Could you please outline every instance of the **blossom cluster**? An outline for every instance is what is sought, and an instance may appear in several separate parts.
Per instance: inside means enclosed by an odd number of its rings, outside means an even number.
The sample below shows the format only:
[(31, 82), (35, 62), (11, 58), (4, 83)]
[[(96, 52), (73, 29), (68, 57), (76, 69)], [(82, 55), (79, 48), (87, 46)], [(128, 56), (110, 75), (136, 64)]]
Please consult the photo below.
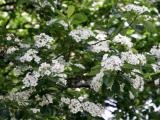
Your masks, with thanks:
[(128, 47), (129, 48), (131, 48), (133, 45), (133, 43), (132, 43), (130, 38), (127, 37), (120, 34), (119, 34), (115, 36), (113, 40), (113, 42), (118, 43), (119, 43)]
[(109, 54), (105, 54), (105, 56), (104, 54), (101, 62), (101, 65), (104, 70), (109, 70), (114, 71), (112, 70), (118, 71), (116, 70), (121, 70), (121, 68), (123, 65), (123, 63), (119, 57), (114, 55), (110, 56), (107, 55)]
[(131, 51), (127, 51), (129, 52), (122, 52), (121, 55), (121, 60), (124, 62), (126, 62), (130, 64), (135, 65), (139, 64), (144, 65), (146, 62), (146, 57), (142, 54), (135, 54)]
[(35, 46), (39, 48), (44, 47), (50, 48), (50, 46), (51, 48), (50, 43), (54, 41), (54, 39), (53, 38), (49, 36), (44, 33), (42, 33), (39, 35), (34, 36), (35, 44)]
[(126, 11), (133, 11), (140, 14), (147, 12), (149, 12), (149, 9), (148, 8), (144, 6), (140, 6), (135, 4), (129, 4), (124, 7)]
[(24, 77), (22, 81), (24, 85), (23, 88), (28, 87), (30, 87), (35, 86), (33, 87), (37, 86), (38, 82), (37, 84), (38, 80), (39, 76), (40, 78), (40, 74), (37, 72), (35, 71), (31, 73), (27, 73), (25, 77), (25, 79)]
[(95, 77), (94, 76), (91, 82), (90, 86), (94, 91), (98, 92), (100, 89), (102, 85), (102, 81), (104, 74), (102, 70), (99, 74), (98, 72)]
[(96, 104), (92, 102), (86, 101), (87, 102), (80, 101), (77, 99), (73, 99), (62, 97), (61, 100), (61, 102), (66, 104), (69, 105), (69, 108), (72, 113), (82, 112), (85, 111), (89, 113), (94, 117), (102, 117), (102, 115), (104, 112), (104, 106), (103, 108), (100, 104)]
[(132, 69), (131, 75), (135, 77), (133, 77), (132, 76), (131, 81), (132, 83), (134, 88), (140, 91), (143, 91), (144, 87), (144, 82), (143, 77), (142, 77), (138, 74), (140, 74), (140, 71), (136, 69), (134, 69), (133, 71)]
[(72, 38), (73, 36), (73, 39), (77, 42), (81, 42), (82, 40), (86, 40), (91, 37), (94, 37), (95, 35), (91, 30), (87, 29), (78, 29), (76, 30), (72, 30), (69, 34)]
[(37, 51), (33, 49), (29, 49), (21, 58), (20, 56), (20, 61), (23, 62), (31, 62), (33, 60), (37, 63), (39, 63), (41, 59), (39, 56), (37, 56), (38, 51)]

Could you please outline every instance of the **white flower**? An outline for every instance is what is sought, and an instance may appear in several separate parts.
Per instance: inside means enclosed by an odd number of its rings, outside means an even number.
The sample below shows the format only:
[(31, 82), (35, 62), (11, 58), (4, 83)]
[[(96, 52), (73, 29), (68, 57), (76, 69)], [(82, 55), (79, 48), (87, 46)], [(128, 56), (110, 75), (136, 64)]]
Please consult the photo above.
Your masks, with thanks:
[(95, 30), (95, 31), (97, 34), (95, 38), (99, 41), (106, 40), (107, 36), (106, 34), (108, 33), (98, 30)]
[(158, 64), (151, 64), (154, 71), (156, 72), (160, 70), (160, 62), (156, 63)]
[(108, 41), (100, 41), (102, 42), (96, 41), (92, 41), (88, 43), (90, 44), (90, 45), (89, 49), (93, 52), (99, 53), (100, 52), (104, 51), (105, 52), (109, 51), (109, 48)]
[(97, 74), (96, 75), (92, 80), (90, 86), (94, 91), (98, 92), (102, 85), (102, 79), (104, 75), (104, 74), (105, 73), (101, 72)]
[(131, 73), (132, 77), (133, 76), (135, 77), (130, 80), (132, 80), (132, 84), (134, 88), (140, 91), (143, 91), (144, 87), (144, 81), (142, 77), (137, 74), (138, 73), (140, 73), (140, 71), (136, 69), (134, 69)]
[(11, 54), (18, 50), (20, 50), (16, 47), (9, 47), (6, 52), (6, 54)]
[(37, 84), (38, 80), (39, 76), (40, 78), (40, 74), (38, 72), (34, 71), (33, 73), (27, 73), (25, 77), (22, 81), (24, 85), (23, 88), (28, 87), (30, 87), (35, 86), (33, 87), (37, 86), (38, 82)]
[(18, 103), (20, 105), (28, 105), (28, 99), (30, 96), (30, 94), (34, 91), (30, 89), (29, 90), (23, 91), (22, 92), (10, 93), (10, 94), (6, 96), (6, 98), (12, 101), (14, 101)]
[(34, 113), (40, 112), (40, 109), (35, 108), (31, 108), (31, 111)]
[(21, 47), (19, 48), (30, 48), (30, 45), (28, 44), (22, 43), (17, 44)]
[(39, 35), (34, 36), (35, 44), (35, 46), (39, 48), (44, 47), (50, 48), (50, 44), (53, 40), (53, 38), (49, 36), (44, 33), (42, 33)]
[(72, 113), (83, 112), (82, 106), (80, 102), (78, 101), (80, 100), (75, 99), (71, 99), (69, 106), (69, 108)]
[(83, 41), (81, 40), (86, 40), (91, 37), (95, 36), (95, 35), (91, 30), (87, 29), (79, 29), (77, 30), (73, 30), (69, 33), (70, 37), (71, 35), (75, 41), (78, 42)]
[(133, 11), (137, 13), (141, 14), (145, 12), (149, 12), (149, 9), (147, 7), (143, 6), (141, 6), (133, 4), (129, 4), (127, 5), (123, 8), (127, 11)]
[(65, 62), (61, 59), (54, 59), (56, 60), (52, 60), (52, 64), (51, 71), (55, 73), (60, 73), (64, 71), (64, 67), (65, 67), (63, 62)]
[(102, 105), (93, 103), (88, 101), (84, 102), (83, 103), (83, 99), (81, 100), (75, 99), (71, 99), (63, 97), (61, 98), (61, 102), (66, 104), (69, 105), (69, 108), (72, 113), (82, 112), (85, 111), (89, 113), (94, 117), (103, 117), (102, 114), (103, 116), (104, 112), (105, 109)]
[(43, 64), (42, 62), (39, 68), (39, 71), (41, 75), (41, 76), (48, 75), (48, 77), (51, 73), (51, 65), (45, 62)]
[(122, 52), (121, 55), (121, 59), (123, 62), (127, 62), (127, 63), (135, 65), (140, 64), (144, 65), (145, 63), (146, 65), (146, 57), (142, 54), (133, 54), (133, 52), (131, 51), (127, 51), (129, 52)]
[(133, 43), (132, 43), (130, 38), (127, 37), (120, 34), (118, 34), (118, 35), (114, 37), (113, 42), (123, 44), (121, 45), (125, 45), (129, 48), (131, 48), (133, 45)]
[(160, 80), (158, 79), (157, 78), (154, 82), (154, 83), (156, 86), (160, 85)]
[(6, 36), (6, 40), (9, 41), (10, 41), (14, 38), (14, 34), (10, 33), (9, 32)]
[(112, 70), (118, 71), (116, 70), (121, 70), (121, 68), (123, 65), (123, 63), (119, 57), (114, 55), (109, 57), (108, 58), (108, 54), (105, 54), (103, 57), (102, 62), (101, 60), (101, 65), (104, 69), (105, 70), (109, 70), (114, 71)]
[(150, 53), (160, 59), (160, 46), (153, 46), (150, 51)]
[(38, 63), (40, 62), (41, 58), (37, 56), (38, 51), (37, 51), (33, 49), (29, 49), (24, 55), (25, 56), (20, 57), (20, 61), (23, 62), (28, 61), (26, 62), (31, 62), (33, 60)]
[(70, 102), (71, 102), (69, 98), (62, 97), (61, 100), (61, 102), (66, 104), (70, 104)]
[(39, 104), (40, 106), (49, 105), (51, 103), (53, 103), (53, 96), (49, 94), (45, 94), (47, 95), (43, 95), (42, 99), (40, 100), (42, 100)]
[(93, 117), (99, 116), (97, 117), (102, 117), (103, 112), (104, 114), (104, 109), (100, 104), (96, 104), (88, 101), (83, 103), (82, 104), (83, 110), (90, 113)]

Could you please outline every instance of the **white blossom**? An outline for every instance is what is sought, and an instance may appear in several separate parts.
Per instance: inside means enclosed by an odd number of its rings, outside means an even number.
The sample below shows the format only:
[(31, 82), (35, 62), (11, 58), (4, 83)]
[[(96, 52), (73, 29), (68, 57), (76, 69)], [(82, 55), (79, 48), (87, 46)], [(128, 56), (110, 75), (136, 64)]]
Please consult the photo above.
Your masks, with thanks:
[(77, 42), (81, 42), (82, 40), (86, 40), (91, 37), (94, 37), (95, 35), (91, 30), (87, 29), (76, 29), (78, 30), (73, 30), (68, 34), (73, 37), (73, 39)]
[(123, 8), (127, 11), (133, 11), (139, 14), (141, 14), (145, 12), (149, 12), (149, 9), (147, 7), (143, 6), (141, 6), (133, 4), (129, 4), (127, 5)]
[(6, 40), (9, 41), (10, 41), (14, 38), (14, 34), (10, 33), (9, 32), (6, 36)]
[(37, 113), (40, 112), (40, 109), (35, 108), (31, 108), (31, 110), (33, 113)]
[(89, 113), (94, 117), (104, 117), (102, 116), (104, 113), (105, 108), (101, 105), (100, 104), (96, 104), (92, 102), (87, 101), (83, 102), (83, 100), (81, 101), (77, 99), (71, 99), (63, 97), (61, 98), (61, 102), (66, 104), (68, 105), (71, 112), (74, 113), (81, 112), (85, 111)]
[(154, 71), (155, 72), (159, 71), (160, 69), (160, 62), (156, 63), (158, 64), (151, 64)]
[(80, 100), (75, 99), (71, 99), (70, 101), (69, 108), (72, 113), (83, 112), (82, 105), (79, 101)]
[(92, 80), (90, 86), (94, 91), (98, 92), (100, 89), (102, 85), (102, 79), (104, 75), (105, 74), (101, 71), (100, 73), (96, 74), (96, 75)]
[(121, 45), (125, 45), (129, 48), (131, 48), (133, 45), (133, 43), (132, 43), (130, 38), (127, 37), (120, 34), (119, 34), (115, 36), (113, 40), (113, 42), (123, 44)]
[(37, 84), (38, 80), (39, 76), (40, 78), (40, 74), (38, 72), (34, 71), (33, 73), (27, 73), (25, 77), (22, 81), (24, 85), (23, 88), (28, 87), (30, 87), (35, 86), (33, 87), (37, 86), (38, 82)]
[(127, 63), (135, 65), (140, 64), (144, 65), (145, 63), (146, 65), (146, 57), (142, 54), (133, 54), (133, 52), (131, 51), (127, 51), (129, 52), (122, 52), (121, 55), (121, 59), (123, 62), (127, 62)]
[(155, 81), (154, 79), (154, 83), (156, 86), (160, 85), (160, 79), (156, 79)]
[(144, 87), (144, 81), (142, 77), (138, 74), (136, 73), (140, 73), (140, 71), (136, 69), (134, 69), (131, 73), (132, 77), (133, 76), (135, 77), (130, 80), (132, 80), (132, 84), (134, 88), (140, 91), (143, 91)]
[(70, 102), (71, 102), (69, 98), (62, 97), (61, 100), (61, 102), (66, 104), (70, 104)]
[(48, 75), (48, 77), (51, 73), (51, 65), (45, 62), (43, 64), (42, 62), (39, 68), (39, 71), (41, 75), (41, 76)]
[(11, 54), (20, 49), (16, 47), (9, 47), (6, 52), (6, 54)]
[(35, 44), (35, 46), (39, 48), (44, 47), (50, 48), (51, 47), (50, 44), (53, 40), (53, 38), (49, 36), (44, 33), (42, 33), (39, 35), (34, 36)]
[(64, 70), (65, 65), (63, 64), (65, 64), (62, 58), (60, 58), (58, 59), (52, 60), (52, 64), (51, 71), (57, 73), (62, 73)]
[(53, 103), (53, 96), (49, 94), (45, 94), (47, 95), (43, 95), (40, 103), (38, 104), (41, 106), (50, 105), (48, 104)]
[(109, 50), (109, 46), (108, 41), (92, 41), (88, 43), (90, 44), (89, 49), (90, 50), (93, 52), (94, 52), (98, 53), (103, 51), (104, 52), (110, 51)]
[(108, 54), (105, 54), (103, 57), (102, 62), (101, 60), (101, 65), (105, 70), (109, 70), (114, 71), (112, 70), (118, 71), (116, 70), (121, 70), (121, 68), (123, 65), (123, 63), (119, 57), (114, 55), (109, 57), (108, 58)]
[(160, 46), (153, 46), (150, 51), (150, 53), (160, 59)]
[(82, 104), (83, 110), (90, 113), (93, 117), (99, 116), (97, 117), (102, 117), (103, 112), (104, 114), (104, 109), (100, 104), (96, 104), (88, 101), (83, 103)]
[(28, 90), (19, 92), (11, 93), (9, 95), (5, 96), (5, 98), (11, 100), (11, 101), (15, 101), (20, 105), (28, 105), (28, 100), (29, 102), (28, 98), (29, 100), (30, 94), (34, 91), (31, 89)]
[(33, 49), (29, 49), (24, 55), (25, 56), (20, 57), (20, 61), (23, 62), (28, 61), (26, 62), (31, 62), (33, 60), (37, 63), (39, 63), (41, 59), (39, 56), (37, 56), (38, 51), (37, 51)]

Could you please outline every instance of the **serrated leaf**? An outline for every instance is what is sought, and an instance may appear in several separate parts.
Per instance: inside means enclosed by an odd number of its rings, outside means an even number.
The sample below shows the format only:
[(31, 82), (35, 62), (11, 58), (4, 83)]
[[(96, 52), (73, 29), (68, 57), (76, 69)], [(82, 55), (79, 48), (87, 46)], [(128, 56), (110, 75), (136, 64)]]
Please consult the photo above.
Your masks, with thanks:
[(71, 6), (68, 6), (67, 15), (68, 18), (70, 18), (73, 14), (75, 10), (75, 7), (73, 5), (69, 5)]

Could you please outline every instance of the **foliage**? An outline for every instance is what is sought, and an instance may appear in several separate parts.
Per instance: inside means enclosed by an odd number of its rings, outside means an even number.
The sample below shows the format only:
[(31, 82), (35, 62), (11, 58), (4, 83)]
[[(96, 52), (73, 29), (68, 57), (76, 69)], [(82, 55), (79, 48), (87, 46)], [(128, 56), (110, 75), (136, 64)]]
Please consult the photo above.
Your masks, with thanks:
[[(62, 120), (93, 120), (110, 119), (108, 118), (119, 120), (119, 119), (158, 120), (160, 113), (158, 107), (160, 104), (160, 43), (160, 32), (159, 12), (158, 7), (160, 2), (153, 0), (72, 0), (0, 0), (0, 91), (0, 119), (13, 119)], [(111, 110), (109, 106), (113, 106)], [(106, 115), (103, 113), (108, 111)]]

